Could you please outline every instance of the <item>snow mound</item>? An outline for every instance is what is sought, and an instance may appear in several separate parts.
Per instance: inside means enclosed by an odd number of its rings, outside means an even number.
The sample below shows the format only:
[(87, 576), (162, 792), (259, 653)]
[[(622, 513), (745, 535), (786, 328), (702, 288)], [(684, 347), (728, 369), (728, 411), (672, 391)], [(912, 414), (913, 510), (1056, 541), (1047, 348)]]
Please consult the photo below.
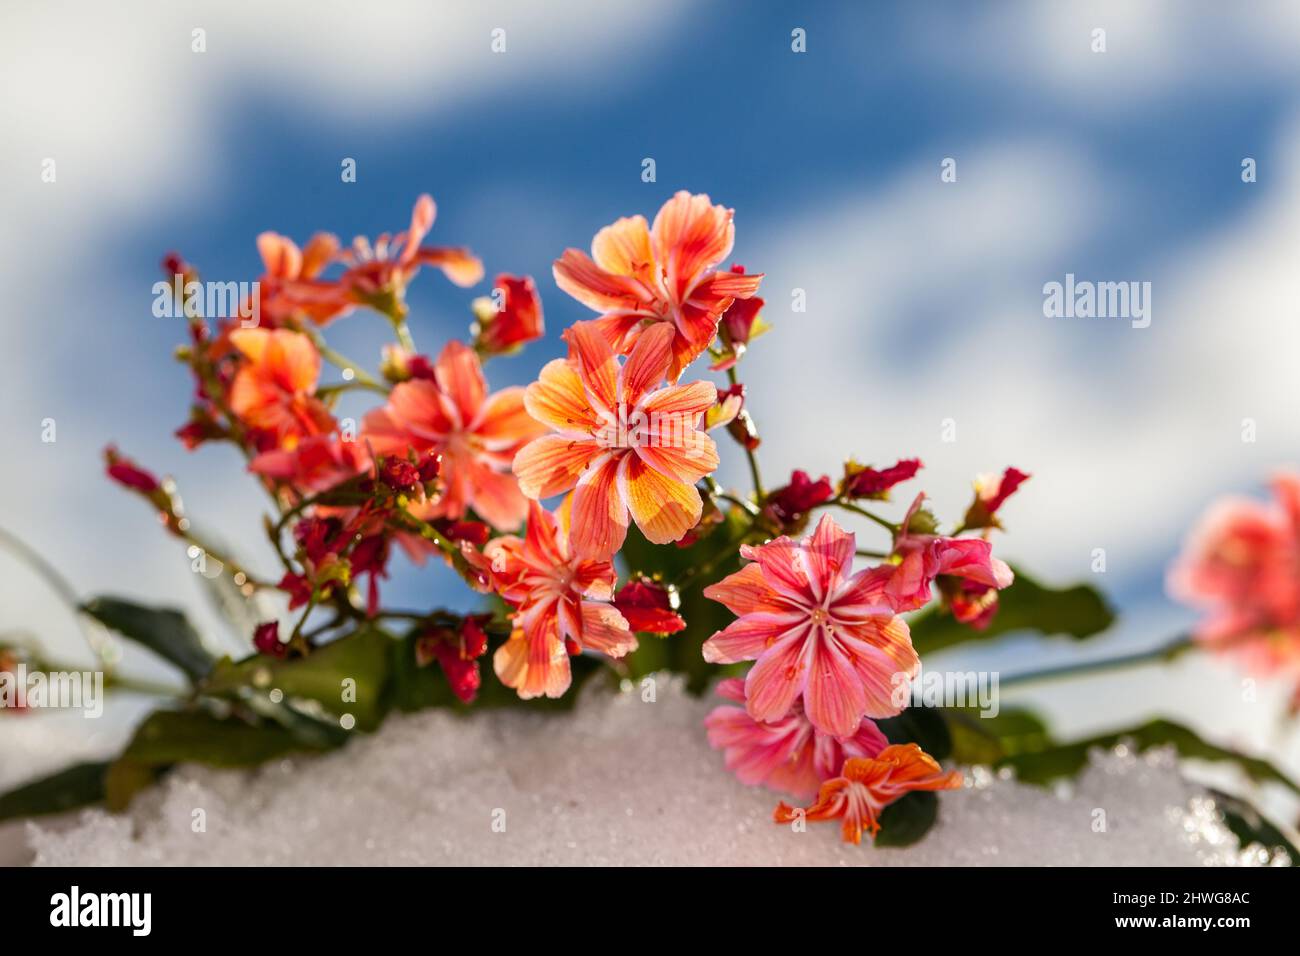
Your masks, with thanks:
[(650, 696), (644, 684), (617, 694), (593, 689), (570, 714), (546, 714), (524, 708), (459, 716), (438, 710), (391, 718), (380, 732), (325, 757), (295, 758), (246, 772), (183, 767), (121, 816), (86, 810), (75, 827), (57, 832), (30, 823), (27, 835), (39, 865), (371, 865), (377, 864), (580, 865), (1183, 865), (1263, 863), (1266, 855), (1241, 849), (1201, 790), (1184, 780), (1171, 753), (1130, 754), (1124, 747), (1098, 755), (1075, 784), (1050, 790), (1027, 786), (978, 768), (967, 773), (966, 788), (941, 794), (940, 822), (920, 844), (900, 850), (841, 844), (837, 824), (809, 824), (805, 833), (771, 822), (777, 795), (736, 782), (705, 738), (702, 719), (717, 700), (690, 698), (676, 678), (659, 677)]

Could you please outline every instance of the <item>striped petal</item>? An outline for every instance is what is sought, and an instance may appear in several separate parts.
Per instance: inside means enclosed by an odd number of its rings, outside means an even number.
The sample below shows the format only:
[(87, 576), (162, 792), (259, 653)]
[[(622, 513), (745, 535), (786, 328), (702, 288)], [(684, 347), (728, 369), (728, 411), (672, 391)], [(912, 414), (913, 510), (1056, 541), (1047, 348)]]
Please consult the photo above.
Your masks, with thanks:
[(532, 417), (564, 434), (587, 437), (600, 426), (600, 420), (591, 407), (579, 375), (569, 363), (562, 359), (555, 359), (544, 366), (537, 381), (529, 385), (525, 390), (524, 405)]
[(578, 481), (573, 494), (570, 517), (570, 545), (576, 555), (584, 558), (607, 559), (622, 546), (626, 536), (628, 520), (628, 509), (620, 492), (618, 478), (620, 456), (607, 453), (595, 459)]
[(702, 512), (702, 499), (694, 485), (665, 476), (648, 465), (636, 454), (626, 454), (618, 473), (619, 490), (638, 527), (649, 541), (658, 545), (679, 540), (699, 522)]
[(617, 405), (617, 383), (619, 368), (614, 352), (605, 337), (590, 322), (576, 322), (563, 335), (570, 348), (570, 361), (574, 363), (589, 400), (598, 404), (595, 410), (599, 414), (615, 409)]
[(595, 458), (601, 454), (601, 449), (591, 440), (578, 441), (558, 435), (546, 435), (532, 441), (519, 451), (514, 460), (513, 469), (521, 490), (525, 496), (535, 499), (546, 498), (569, 490), (576, 485), (581, 474)]

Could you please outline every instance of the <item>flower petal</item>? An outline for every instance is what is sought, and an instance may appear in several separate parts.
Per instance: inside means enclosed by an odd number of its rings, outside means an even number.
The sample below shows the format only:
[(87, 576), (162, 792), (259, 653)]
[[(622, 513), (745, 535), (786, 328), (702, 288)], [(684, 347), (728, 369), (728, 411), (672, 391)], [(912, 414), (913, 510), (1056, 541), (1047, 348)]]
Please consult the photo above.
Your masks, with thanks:
[[(619, 397), (629, 408), (636, 405), (665, 378), (671, 359), (671, 346), (674, 334), (672, 326), (667, 323), (655, 323), (639, 335), (619, 375)], [(705, 408), (713, 403), (711, 398)]]
[(579, 643), (586, 649), (598, 651), (616, 659), (624, 656), (637, 648), (638, 642), (622, 614), (612, 605), (583, 600), (581, 607), (582, 627)]
[(583, 252), (570, 248), (553, 265), (553, 275), (557, 285), (568, 294), (595, 311), (604, 313), (616, 311), (635, 310), (641, 301), (641, 284), (631, 277), (615, 275), (601, 268)]
[(839, 737), (847, 737), (856, 732), (866, 709), (866, 694), (860, 677), (840, 646), (822, 627), (817, 627), (814, 632), (807, 685), (804, 696), (805, 712), (816, 730)]
[(921, 663), (912, 645), (907, 624), (901, 617), (888, 618), (875, 619), (857, 626), (837, 626), (836, 633), (846, 655), (856, 669), (865, 694), (865, 705), (860, 715), (872, 718), (893, 717), (902, 710), (908, 699), (900, 690), (909, 685)]
[(806, 616), (787, 612), (757, 612), (740, 617), (722, 630), (717, 632), (703, 644), (702, 653), (707, 663), (726, 664), (757, 659), (770, 647), (799, 626)]
[(741, 556), (756, 562), (760, 567), (768, 584), (779, 594), (797, 604), (817, 603), (813, 596), (802, 561), (796, 558), (800, 546), (788, 536), (782, 536), (761, 545), (741, 545)]
[(526, 409), (533, 418), (565, 434), (576, 436), (588, 436), (600, 426), (600, 420), (591, 407), (579, 375), (565, 359), (555, 359), (543, 366), (538, 380), (527, 387), (524, 400)]
[(790, 606), (768, 584), (758, 564), (750, 562), (736, 572), (705, 588), (703, 592), (705, 597), (723, 604), (735, 615), (742, 616), (759, 612), (777, 612), (789, 610)]
[(733, 211), (720, 205), (713, 205), (707, 195), (679, 191), (662, 206), (655, 218), (651, 233), (656, 261), (664, 273), (669, 294), (677, 302), (682, 302), (701, 277), (702, 273), (724, 259), (731, 251), (734, 240)]
[(603, 452), (591, 439), (580, 441), (557, 435), (546, 435), (532, 441), (519, 451), (514, 460), (513, 469), (523, 493), (530, 498), (541, 499), (567, 491), (575, 486), (581, 474), (594, 459)]
[(767, 722), (775, 721), (789, 712), (795, 700), (804, 689), (807, 678), (807, 650), (809, 626), (804, 624), (791, 630), (759, 658), (746, 677), (746, 708), (754, 719)]
[(618, 479), (620, 456), (607, 453), (594, 459), (577, 483), (573, 495), (570, 519), (570, 545), (576, 555), (586, 558), (607, 559), (622, 546), (627, 531), (628, 509), (620, 492)]
[(619, 276), (628, 276), (644, 279), (652, 275), (654, 263), (649, 226), (643, 215), (622, 218), (600, 230), (592, 241), (592, 257), (597, 265), (607, 273)]
[(613, 350), (599, 330), (591, 322), (576, 322), (563, 335), (570, 348), (570, 361), (574, 363), (589, 400), (588, 404), (596, 403), (594, 409), (597, 415), (603, 416), (617, 407), (617, 383), (619, 367)]
[(679, 540), (699, 522), (702, 512), (702, 501), (698, 491), (693, 484), (665, 476), (644, 462), (638, 454), (626, 454), (618, 473), (619, 490), (638, 527), (649, 541), (658, 545)]
[(545, 431), (545, 426), (530, 415), (525, 405), (525, 388), (515, 386), (503, 389), (489, 396), (482, 406), (473, 432), (484, 444), (488, 451), (497, 452), (515, 448)]
[(420, 247), (415, 254), (415, 261), (441, 269), (448, 279), (455, 285), (465, 288), (475, 285), (483, 278), (484, 270), (481, 260), (465, 247)]
[(493, 663), (496, 674), (504, 685), (515, 689), (521, 699), (529, 699), (542, 696), (553, 698), (561, 697), (571, 684), (571, 672), (568, 655), (564, 646), (552, 628), (536, 627), (528, 637), (523, 629), (515, 630), (510, 637), (494, 654)]
[(467, 426), (476, 420), (487, 395), (487, 388), (480, 361), (476, 353), (463, 343), (453, 340), (447, 343), (435, 364), (434, 371), (437, 384), (450, 398), (460, 416), (460, 424)]
[(685, 417), (702, 414), (710, 408), (717, 400), (717, 388), (711, 382), (697, 381), (684, 385), (672, 385), (657, 390), (642, 403), (642, 409), (648, 414), (657, 414), (661, 416), (676, 415)]
[(719, 465), (719, 459), (716, 445), (712, 438), (700, 431), (690, 430), (676, 436), (661, 437), (661, 431), (665, 426), (661, 423), (648, 437), (649, 443), (638, 444), (635, 448), (635, 454), (648, 465), (667, 479), (693, 485), (706, 475), (714, 473)]
[(853, 559), (855, 555), (855, 535), (842, 529), (829, 514), (824, 514), (812, 535), (804, 541), (799, 553), (806, 571), (815, 596), (819, 602), (836, 590), (846, 572), (851, 572)]

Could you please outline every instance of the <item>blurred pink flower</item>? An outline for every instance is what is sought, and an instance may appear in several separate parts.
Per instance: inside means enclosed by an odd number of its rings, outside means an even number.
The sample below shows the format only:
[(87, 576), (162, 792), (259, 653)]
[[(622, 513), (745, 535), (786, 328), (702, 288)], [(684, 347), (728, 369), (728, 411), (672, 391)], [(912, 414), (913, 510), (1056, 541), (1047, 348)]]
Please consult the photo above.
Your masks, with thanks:
[(1202, 517), (1167, 577), (1168, 590), (1173, 597), (1208, 613), (1195, 629), (1196, 637), (1206, 645), (1230, 650), (1252, 669), (1264, 674), (1286, 671), (1300, 674), (1300, 474), (1282, 473), (1273, 479), (1274, 504), (1236, 497), (1222, 498)]

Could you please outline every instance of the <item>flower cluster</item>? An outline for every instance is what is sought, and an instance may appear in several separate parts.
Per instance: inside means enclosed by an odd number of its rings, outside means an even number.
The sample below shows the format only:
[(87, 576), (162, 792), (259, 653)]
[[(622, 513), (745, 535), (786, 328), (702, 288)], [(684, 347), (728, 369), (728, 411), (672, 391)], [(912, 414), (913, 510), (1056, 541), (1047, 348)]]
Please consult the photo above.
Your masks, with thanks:
[[(919, 662), (904, 615), (931, 604), (936, 588), (945, 611), (974, 628), (987, 626), (1013, 573), (990, 552), (1000, 507), (1028, 476), (1014, 469), (980, 482), (963, 522), (945, 535), (919, 493), (898, 522), (869, 510), (921, 470), (919, 458), (873, 468), (850, 460), (838, 482), (797, 470), (785, 486), (765, 489), (755, 453), (761, 444), (738, 373), (755, 339), (769, 328), (758, 292), (764, 276), (728, 262), (735, 239), (734, 213), (703, 195), (678, 192), (653, 217), (625, 217), (597, 232), (589, 254), (569, 248), (553, 264), (556, 285), (594, 313), (562, 332), (567, 355), (546, 363), (528, 386), (490, 389), (483, 364), (544, 335), (543, 310), (534, 279), (499, 273), (490, 294), (473, 299), (468, 338), (421, 353), (408, 324), (407, 288), (423, 266), (436, 266), (458, 287), (478, 284), (484, 267), (467, 249), (423, 245), (436, 217), (432, 198), (420, 196), (406, 230), (344, 245), (321, 233), (302, 246), (271, 231), (256, 240), (264, 270), (237, 316), (206, 316), (187, 304), (189, 341), (179, 352), (196, 382), (190, 419), (176, 434), (189, 450), (217, 441), (233, 444), (269, 495), (275, 512), (264, 523), (284, 574), (264, 581), (222, 556), (244, 591), (278, 591), (297, 620), (287, 634), (272, 620), (249, 635), (256, 653), (292, 662), (358, 630), (408, 622), (416, 667), (439, 665), (455, 698), (468, 703), (483, 689), (479, 662), (490, 653), (495, 678), (521, 698), (560, 697), (575, 683), (574, 656), (591, 655), (626, 674), (645, 635), (681, 635), (712, 664), (753, 666), (718, 686), (728, 703), (708, 716), (708, 736), (740, 779), (816, 800), (806, 811), (779, 805), (776, 820), (841, 818), (846, 840), (878, 831), (881, 810), (910, 791), (950, 788), (961, 782), (913, 744), (891, 744), (876, 722), (899, 714)], [(380, 586), (399, 550), (418, 563), (437, 555), (477, 591), (492, 594), (497, 610), (479, 614), (388, 609)], [(108, 474), (149, 502), (171, 532), (215, 557), (185, 516), (174, 488), (109, 449)], [(373, 374), (328, 346), (322, 329), (361, 309), (388, 321), (394, 336)], [(684, 593), (721, 603), (737, 619), (715, 634), (698, 633), (682, 610)], [(715, 479), (724, 431), (747, 461), (753, 488), (728, 491)], [(889, 532), (882, 549), (862, 552), (831, 510)], [(685, 570), (671, 575), (642, 565), (637, 555), (658, 547), (686, 554)], [(197, 280), (195, 268), (173, 253), (163, 263), (180, 284)], [(375, 401), (362, 415), (343, 416), (339, 403), (369, 396)], [(704, 376), (725, 373), (721, 387)]]

